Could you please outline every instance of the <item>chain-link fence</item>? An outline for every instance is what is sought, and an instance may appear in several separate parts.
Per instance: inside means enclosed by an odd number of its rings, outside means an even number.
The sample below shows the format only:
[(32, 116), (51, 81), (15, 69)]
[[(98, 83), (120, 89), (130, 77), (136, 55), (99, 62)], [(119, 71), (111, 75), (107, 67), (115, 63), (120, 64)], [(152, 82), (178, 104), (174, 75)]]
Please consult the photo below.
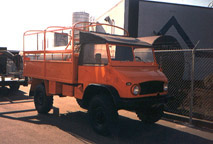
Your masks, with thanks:
[(213, 121), (213, 62), (213, 48), (203, 49), (187, 49), (165, 50), (156, 50), (156, 58), (161, 67), (163, 71), (166, 75), (169, 81), (169, 95), (174, 96), (174, 100), (171, 101), (167, 104), (166, 111), (187, 116), (195, 118), (203, 119)]

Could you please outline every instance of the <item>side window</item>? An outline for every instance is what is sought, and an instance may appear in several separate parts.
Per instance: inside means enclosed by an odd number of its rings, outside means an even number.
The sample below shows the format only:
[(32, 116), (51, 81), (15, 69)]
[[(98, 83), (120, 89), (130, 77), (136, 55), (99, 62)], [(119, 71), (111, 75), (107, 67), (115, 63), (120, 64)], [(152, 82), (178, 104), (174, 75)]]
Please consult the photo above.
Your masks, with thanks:
[(82, 65), (106, 65), (108, 64), (108, 60), (106, 46), (105, 44), (86, 44), (82, 46), (79, 59), (79, 64)]
[(110, 45), (109, 47), (111, 59), (113, 61), (132, 61), (134, 60), (132, 51), (132, 47), (128, 46), (122, 46)]

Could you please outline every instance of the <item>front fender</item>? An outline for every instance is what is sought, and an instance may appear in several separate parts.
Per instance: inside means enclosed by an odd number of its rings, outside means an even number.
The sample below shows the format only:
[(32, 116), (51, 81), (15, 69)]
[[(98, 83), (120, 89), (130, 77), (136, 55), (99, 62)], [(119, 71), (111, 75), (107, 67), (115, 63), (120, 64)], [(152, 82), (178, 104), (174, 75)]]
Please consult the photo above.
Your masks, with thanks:
[(95, 94), (106, 93), (111, 96), (112, 99), (115, 105), (117, 106), (117, 104), (120, 98), (118, 91), (112, 86), (111, 85), (97, 84), (89, 84), (85, 90), (83, 97), (83, 101), (89, 101)]

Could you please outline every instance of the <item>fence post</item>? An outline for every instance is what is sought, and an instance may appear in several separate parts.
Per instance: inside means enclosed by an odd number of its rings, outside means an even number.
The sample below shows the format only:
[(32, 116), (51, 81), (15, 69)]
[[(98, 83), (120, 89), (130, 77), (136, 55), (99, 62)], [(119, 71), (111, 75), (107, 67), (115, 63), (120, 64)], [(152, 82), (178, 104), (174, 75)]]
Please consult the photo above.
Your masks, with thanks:
[(191, 88), (190, 103), (190, 111), (189, 115), (190, 119), (189, 118), (189, 123), (192, 124), (193, 112), (193, 105), (194, 91), (194, 85), (195, 77), (194, 79), (195, 67), (195, 54), (196, 48), (200, 41), (198, 41), (194, 48), (192, 50), (192, 59), (191, 74)]
[(194, 72), (195, 68), (194, 70), (195, 62), (195, 48), (193, 48), (192, 51), (192, 59), (191, 74), (191, 88), (190, 103), (190, 111), (189, 115), (190, 119), (189, 118), (189, 123), (192, 124), (192, 120), (193, 114), (192, 109), (193, 111), (193, 104), (194, 90)]

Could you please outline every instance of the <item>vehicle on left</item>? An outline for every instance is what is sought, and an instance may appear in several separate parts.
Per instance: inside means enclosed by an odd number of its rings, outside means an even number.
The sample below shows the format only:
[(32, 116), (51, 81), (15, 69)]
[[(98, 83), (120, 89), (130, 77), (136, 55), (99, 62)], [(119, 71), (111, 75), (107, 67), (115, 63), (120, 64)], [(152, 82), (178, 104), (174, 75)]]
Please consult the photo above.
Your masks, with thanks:
[[(27, 86), (28, 84), (28, 78), (22, 76), (23, 70), (23, 62), (21, 54), (20, 56), (20, 51), (12, 50), (7, 50), (7, 48), (5, 47), (0, 47), (0, 82), (1, 94), (6, 95), (11, 91), (15, 92), (15, 91), (19, 90), (20, 85)], [(8, 86), (9, 88), (9, 89), (7, 88)]]

